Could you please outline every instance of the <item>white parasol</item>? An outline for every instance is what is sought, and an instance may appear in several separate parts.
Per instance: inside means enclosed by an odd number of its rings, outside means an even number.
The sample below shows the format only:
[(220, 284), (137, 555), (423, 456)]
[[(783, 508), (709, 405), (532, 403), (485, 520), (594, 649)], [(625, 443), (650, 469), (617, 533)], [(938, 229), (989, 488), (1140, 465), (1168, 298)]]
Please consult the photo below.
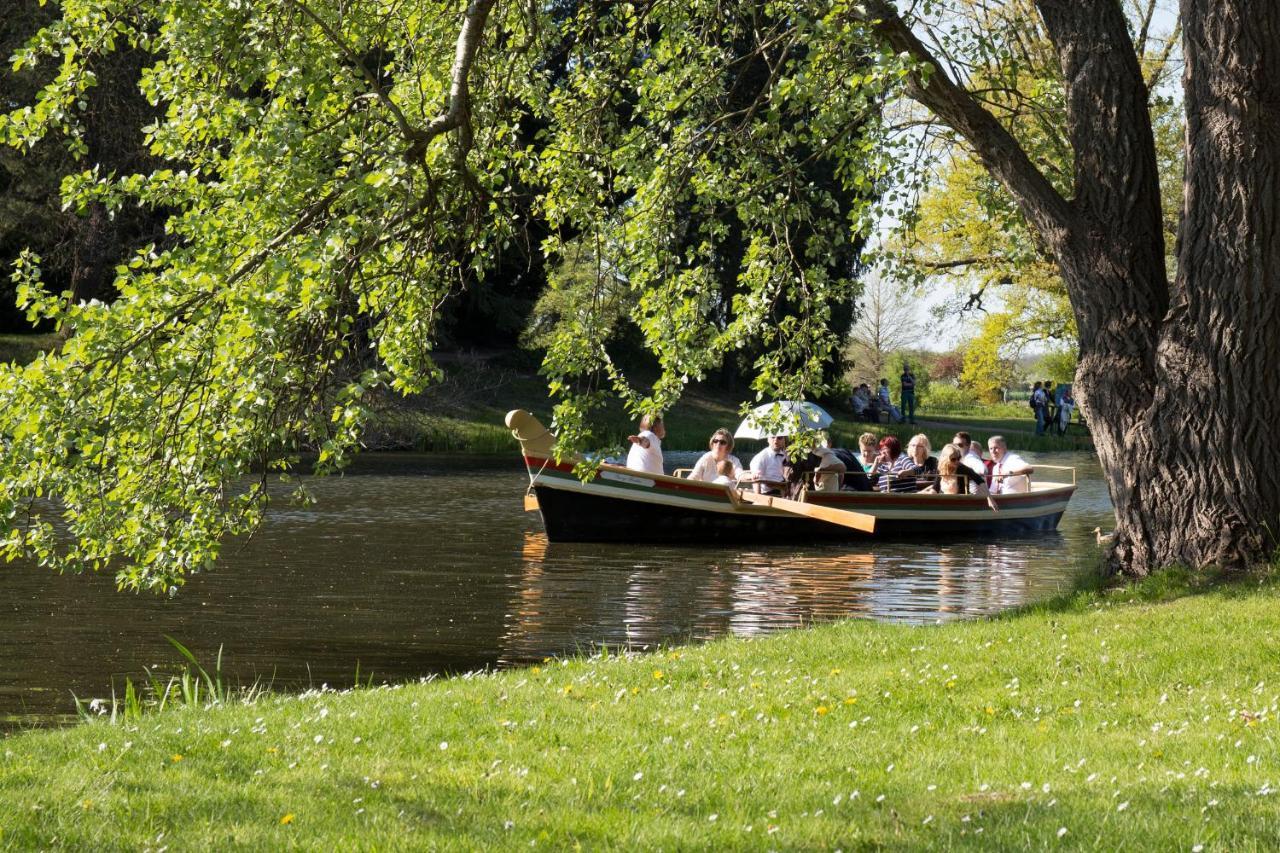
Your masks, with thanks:
[(776, 423), (780, 420), (800, 430), (813, 430), (824, 429), (833, 423), (834, 418), (820, 406), (808, 401), (781, 401), (762, 405), (755, 408), (734, 432), (734, 438), (763, 439), (775, 433), (763, 426), (761, 422), (767, 420)]

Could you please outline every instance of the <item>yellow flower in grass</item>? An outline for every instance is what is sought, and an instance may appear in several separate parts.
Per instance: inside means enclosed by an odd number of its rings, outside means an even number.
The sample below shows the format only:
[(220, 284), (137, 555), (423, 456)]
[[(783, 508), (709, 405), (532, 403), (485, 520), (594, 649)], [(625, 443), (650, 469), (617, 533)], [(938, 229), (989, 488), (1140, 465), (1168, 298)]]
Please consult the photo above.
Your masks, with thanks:
[(293, 813), (287, 813), (280, 819), (279, 823), (282, 825), (288, 825), (294, 822), (295, 816)]
[(815, 708), (815, 713), (820, 716), (824, 716), (828, 713), (830, 709), (825, 705), (821, 705)]
[(655, 670), (653, 673), (654, 680), (661, 680), (665, 677), (663, 670)]
[(171, 755), (171, 762), (175, 763), (179, 762), (183, 760), (183, 755), (175, 753)]

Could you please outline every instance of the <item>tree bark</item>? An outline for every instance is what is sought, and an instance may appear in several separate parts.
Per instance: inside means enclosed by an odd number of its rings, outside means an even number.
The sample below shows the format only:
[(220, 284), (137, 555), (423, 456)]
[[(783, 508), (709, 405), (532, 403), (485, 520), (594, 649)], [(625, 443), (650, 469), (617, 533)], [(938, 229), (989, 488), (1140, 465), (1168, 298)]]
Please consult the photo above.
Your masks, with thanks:
[(1171, 289), (1165, 272), (1155, 151), (1143, 79), (1119, 4), (1111, 0), (1040, 0), (1037, 4), (1060, 59), (1067, 94), (1069, 134), (1075, 155), (1074, 198), (1062, 202), (996, 120), (945, 74), (887, 2), (868, 0), (877, 31), (890, 45), (936, 67), (928, 79), (912, 76), (907, 92), (968, 140), (991, 173), (1004, 183), (1059, 264), (1079, 324), (1081, 356), (1076, 379), (1115, 506), (1117, 526), (1110, 557), (1113, 567), (1136, 577), (1172, 564), (1243, 566), (1269, 558), (1280, 526), (1280, 457), (1274, 449), (1273, 425), (1280, 414), (1280, 393), (1270, 375), (1280, 360), (1280, 42), (1280, 5), (1266, 0), (1182, 0), (1187, 122), (1185, 196), (1177, 277)]
[(1280, 461), (1274, 439), (1280, 403), (1273, 372), (1280, 361), (1280, 94), (1280, 6), (1266, 0), (1183, 0), (1186, 117), (1185, 199), (1178, 246), (1179, 266), (1156, 352), (1154, 400), (1147, 417), (1140, 419), (1130, 443), (1138, 501), (1123, 520), (1114, 551), (1116, 562), (1135, 573), (1170, 564), (1242, 566), (1263, 561), (1273, 553), (1280, 530)]

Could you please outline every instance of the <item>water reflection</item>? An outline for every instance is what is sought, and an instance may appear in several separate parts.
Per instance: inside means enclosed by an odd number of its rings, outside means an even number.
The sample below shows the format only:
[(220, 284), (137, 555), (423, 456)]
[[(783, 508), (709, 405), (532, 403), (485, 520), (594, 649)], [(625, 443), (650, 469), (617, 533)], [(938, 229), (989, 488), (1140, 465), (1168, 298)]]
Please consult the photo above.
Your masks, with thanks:
[(748, 636), (835, 618), (862, 617), (918, 622), (991, 614), (1054, 592), (1068, 584), (1074, 570), (1041, 573), (1044, 551), (1064, 551), (1070, 546), (1061, 535), (1012, 544), (973, 542), (911, 549), (897, 543), (873, 551), (849, 552), (834, 544), (804, 549), (784, 548), (732, 552), (646, 547), (640, 559), (632, 546), (549, 544), (541, 531), (525, 531), (521, 552), (524, 563), (516, 606), (511, 609), (502, 641), (503, 663), (531, 661), (559, 649), (597, 645), (643, 647), (674, 640), (705, 639), (725, 634)]
[(59, 576), (18, 563), (0, 570), (0, 721), (46, 722), (71, 712), (71, 695), (104, 696), (147, 666), (164, 668), (177, 662), (163, 635), (175, 636), (207, 662), (224, 646), (224, 666), (242, 683), (262, 679), (277, 688), (352, 684), (357, 670), (378, 680), (401, 680), (433, 673), (524, 662), (603, 644), (640, 648), (730, 634), (748, 636), (848, 616), (918, 622), (989, 614), (1068, 587), (1076, 571), (1097, 561), (1092, 526), (1109, 526), (1110, 508), (1095, 465), (1082, 455), (1059, 454), (1041, 461), (1082, 465), (1082, 483), (1059, 532), (1032, 540), (909, 545), (707, 548), (548, 544), (536, 514), (519, 511), (527, 477), (508, 461), (403, 456), (370, 457), (358, 474), (314, 483), (318, 503), (303, 510), (280, 505), (254, 540), (230, 549), (216, 571), (195, 576), (176, 600), (117, 593), (107, 576)]

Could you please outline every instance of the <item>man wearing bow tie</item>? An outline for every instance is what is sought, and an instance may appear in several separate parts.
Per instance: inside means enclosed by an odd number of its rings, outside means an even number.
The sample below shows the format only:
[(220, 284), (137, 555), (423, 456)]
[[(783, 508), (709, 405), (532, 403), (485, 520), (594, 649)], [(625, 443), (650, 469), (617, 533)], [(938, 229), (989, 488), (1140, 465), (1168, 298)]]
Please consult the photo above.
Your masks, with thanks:
[(787, 456), (786, 451), (788, 439), (785, 435), (770, 436), (769, 445), (753, 457), (749, 467), (758, 492), (765, 494), (778, 495), (783, 493), (786, 480), (784, 466)]

